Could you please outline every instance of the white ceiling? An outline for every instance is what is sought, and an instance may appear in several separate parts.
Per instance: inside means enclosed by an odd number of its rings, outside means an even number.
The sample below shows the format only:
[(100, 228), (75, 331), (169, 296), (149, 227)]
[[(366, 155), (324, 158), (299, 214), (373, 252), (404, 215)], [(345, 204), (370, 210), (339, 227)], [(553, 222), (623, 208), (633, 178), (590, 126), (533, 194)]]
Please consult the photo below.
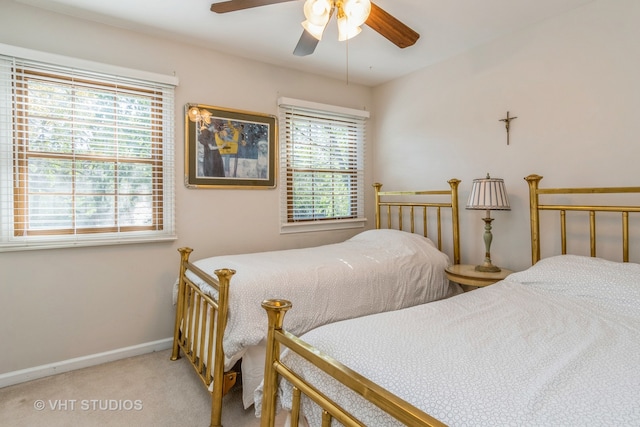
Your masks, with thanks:
[(144, 33), (165, 37), (289, 68), (330, 76), (351, 82), (374, 86), (443, 60), (469, 49), (595, 0), (374, 0), (377, 5), (419, 33), (420, 37), (416, 44), (402, 50), (367, 26), (363, 26), (362, 33), (347, 43), (337, 41), (337, 29), (333, 18), (314, 54), (304, 57), (295, 57), (292, 53), (303, 30), (300, 24), (303, 19), (303, 0), (299, 0), (217, 15), (209, 10), (212, 0), (15, 0), (22, 3), (92, 20)]

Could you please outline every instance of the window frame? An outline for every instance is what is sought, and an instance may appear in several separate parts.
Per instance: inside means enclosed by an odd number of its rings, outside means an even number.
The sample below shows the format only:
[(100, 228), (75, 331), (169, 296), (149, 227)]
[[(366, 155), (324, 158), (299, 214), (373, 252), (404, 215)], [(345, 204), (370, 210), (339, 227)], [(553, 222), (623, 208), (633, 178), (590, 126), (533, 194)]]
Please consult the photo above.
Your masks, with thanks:
[[(281, 209), (280, 218), (280, 234), (358, 228), (363, 228), (366, 222), (364, 200), (364, 181), (366, 134), (366, 121), (369, 117), (368, 111), (336, 106), (283, 97), (278, 99), (280, 130), (280, 162), (279, 160)], [(356, 139), (352, 144), (355, 148), (355, 153), (347, 156), (353, 166), (346, 170), (330, 169), (324, 171), (331, 174), (345, 174), (350, 176), (349, 180), (356, 188), (355, 192), (349, 196), (352, 215), (342, 218), (318, 218), (294, 219), (292, 214), (293, 204), (293, 168), (291, 164), (291, 158), (292, 146), (296, 143), (290, 139), (292, 133), (289, 128), (291, 115), (307, 115), (316, 119), (325, 120), (334, 116), (337, 122), (349, 123), (343, 127), (357, 128), (354, 132)], [(319, 172), (323, 168), (310, 168), (309, 172)], [(325, 140), (330, 140), (331, 136), (327, 136)]]
[[(179, 80), (174, 77), (123, 68), (0, 44), (0, 88), (0, 252), (21, 250), (93, 246), (175, 240), (175, 163), (174, 159), (175, 127), (174, 89)], [(27, 109), (21, 107), (30, 103), (26, 96), (26, 78), (40, 78), (60, 77), (60, 87), (77, 88), (69, 81), (75, 78), (94, 87), (104, 88), (117, 98), (119, 92), (115, 88), (133, 89), (132, 95), (148, 101), (151, 114), (147, 121), (151, 153), (146, 157), (117, 159), (102, 155), (75, 156), (69, 153), (61, 154), (45, 151), (30, 151), (28, 138)], [(125, 224), (116, 222), (113, 226), (81, 227), (76, 225), (77, 210), (73, 209), (72, 216), (74, 220), (70, 228), (31, 230), (27, 231), (26, 221), (29, 217), (26, 195), (28, 183), (23, 178), (29, 174), (24, 164), (30, 156), (45, 158), (71, 159), (75, 172), (77, 163), (86, 160), (114, 166), (114, 171), (120, 171), (116, 163), (148, 164), (150, 168), (150, 191), (141, 195), (151, 199), (150, 225)], [(115, 200), (112, 214), (117, 220), (118, 210), (117, 198), (128, 194), (120, 190), (114, 174), (115, 187), (109, 195)], [(69, 193), (73, 198), (79, 194), (75, 188)], [(23, 71), (22, 77), (16, 74)]]

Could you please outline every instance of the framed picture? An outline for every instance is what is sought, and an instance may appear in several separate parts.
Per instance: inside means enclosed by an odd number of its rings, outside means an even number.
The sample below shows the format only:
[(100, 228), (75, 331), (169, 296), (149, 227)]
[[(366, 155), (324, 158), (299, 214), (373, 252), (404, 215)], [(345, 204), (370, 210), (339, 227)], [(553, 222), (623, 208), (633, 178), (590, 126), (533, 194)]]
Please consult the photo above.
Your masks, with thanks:
[(185, 109), (185, 185), (190, 188), (274, 188), (276, 184), (276, 153), (277, 149), (276, 138), (276, 116), (244, 111), (226, 109), (202, 104), (186, 104)]

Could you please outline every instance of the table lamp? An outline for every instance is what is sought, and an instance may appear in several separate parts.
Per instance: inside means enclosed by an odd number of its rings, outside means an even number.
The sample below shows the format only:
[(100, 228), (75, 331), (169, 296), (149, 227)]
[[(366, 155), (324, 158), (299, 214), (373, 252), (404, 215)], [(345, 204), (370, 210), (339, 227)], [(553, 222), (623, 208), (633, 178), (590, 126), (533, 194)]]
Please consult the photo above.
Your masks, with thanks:
[(492, 264), (490, 254), (490, 248), (492, 240), (491, 223), (494, 219), (490, 217), (490, 210), (510, 210), (510, 207), (503, 179), (497, 178), (491, 178), (488, 173), (486, 178), (478, 179), (474, 179), (472, 188), (466, 209), (477, 210), (486, 210), (486, 217), (482, 219), (485, 223), (484, 240), (486, 250), (483, 264), (475, 266), (475, 271), (486, 272), (500, 272), (500, 268)]

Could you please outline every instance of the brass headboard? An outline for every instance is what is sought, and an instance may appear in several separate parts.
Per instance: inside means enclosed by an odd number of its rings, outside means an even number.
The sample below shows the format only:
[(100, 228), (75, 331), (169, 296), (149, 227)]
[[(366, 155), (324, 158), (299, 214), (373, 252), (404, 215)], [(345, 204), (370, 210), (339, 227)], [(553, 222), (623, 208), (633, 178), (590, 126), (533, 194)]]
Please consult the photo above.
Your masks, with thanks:
[[(420, 223), (422, 224), (423, 236), (428, 237), (427, 208), (435, 208), (437, 217), (437, 238), (435, 242), (439, 250), (443, 250), (442, 239), (442, 227), (441, 214), (442, 208), (451, 208), (453, 264), (460, 264), (459, 211), (458, 204), (458, 187), (461, 181), (455, 178), (449, 180), (450, 190), (399, 191), (381, 191), (382, 184), (378, 183), (373, 184), (375, 189), (376, 219), (376, 228), (381, 229), (381, 207), (386, 206), (387, 229), (392, 227), (392, 218), (397, 219), (397, 226), (399, 230), (403, 230), (403, 208), (407, 207), (409, 211), (410, 233), (416, 232), (416, 207), (421, 215)], [(449, 200), (445, 202), (436, 202), (395, 200), (385, 198), (389, 196), (432, 196), (445, 195), (449, 196)], [(394, 216), (392, 213), (392, 207), (396, 207)]]
[(640, 187), (610, 187), (588, 188), (548, 188), (542, 189), (538, 187), (542, 176), (533, 174), (524, 178), (528, 183), (529, 187), (530, 203), (532, 266), (540, 259), (540, 226), (539, 211), (544, 210), (554, 210), (560, 212), (561, 241), (562, 254), (567, 254), (566, 211), (589, 211), (590, 235), (590, 253), (592, 257), (596, 257), (596, 212), (621, 212), (622, 230), (622, 256), (623, 262), (629, 262), (629, 212), (640, 213), (640, 206), (616, 206), (594, 205), (564, 205), (540, 204), (539, 195), (578, 194), (605, 194), (640, 193)]

